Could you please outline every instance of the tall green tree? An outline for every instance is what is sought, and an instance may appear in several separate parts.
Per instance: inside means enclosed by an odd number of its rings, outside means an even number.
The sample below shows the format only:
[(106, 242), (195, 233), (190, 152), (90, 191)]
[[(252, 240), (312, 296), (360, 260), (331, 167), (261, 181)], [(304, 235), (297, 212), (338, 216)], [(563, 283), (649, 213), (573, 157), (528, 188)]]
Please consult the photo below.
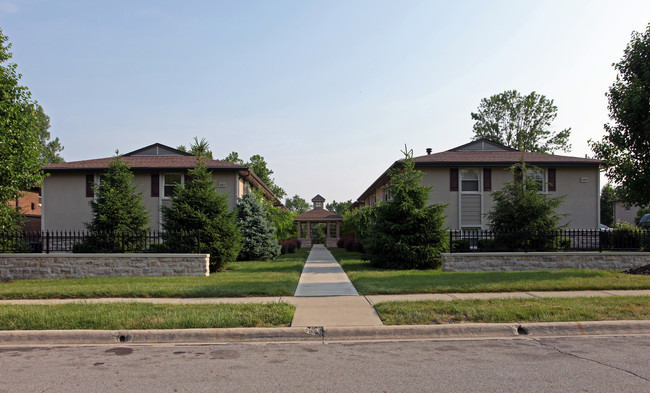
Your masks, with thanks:
[(295, 194), (292, 198), (286, 198), (284, 203), (286, 208), (291, 211), (297, 212), (300, 214), (310, 210), (310, 206), (308, 202), (304, 199), (299, 196), (300, 195)]
[(238, 152), (232, 151), (234, 152), (229, 153), (222, 161), (229, 162), (235, 164), (242, 165), (246, 164), (244, 162), (239, 156)]
[(613, 227), (615, 223), (614, 220), (614, 207), (615, 203), (618, 198), (616, 189), (608, 182), (606, 185), (602, 187), (600, 197), (600, 223), (610, 227)]
[(142, 195), (133, 183), (134, 176), (129, 167), (118, 155), (109, 165), (108, 172), (102, 175), (99, 184), (94, 186), (95, 198), (89, 202), (92, 212), (92, 220), (84, 225), (90, 232), (81, 243), (75, 244), (73, 252), (135, 252), (142, 251), (145, 245), (144, 234), (148, 231), (149, 215), (142, 202)]
[(264, 158), (260, 155), (253, 155), (248, 163), (244, 164), (252, 169), (255, 174), (264, 182), (278, 199), (281, 199), (286, 196), (285, 190), (279, 186), (275, 184), (275, 179), (270, 176), (274, 173), (268, 166)]
[(84, 226), (90, 231), (112, 232), (117, 231), (148, 231), (149, 215), (142, 201), (142, 195), (133, 183), (134, 176), (130, 169), (129, 165), (118, 156), (109, 164), (108, 172), (102, 176), (99, 185), (95, 186), (95, 199), (89, 202), (92, 212), (92, 220)]
[(212, 159), (213, 157), (212, 151), (209, 148), (209, 143), (206, 138), (201, 138), (200, 141), (196, 135), (193, 141), (190, 145), (189, 151), (184, 145), (177, 146), (177, 149), (184, 152), (189, 153), (198, 157), (200, 157)]
[(50, 125), (50, 117), (46, 115), (42, 107), (37, 104), (36, 109), (37, 122), (39, 131), (39, 140), (41, 151), (41, 161), (43, 165), (54, 163), (61, 163), (65, 161), (59, 153), (64, 149), (58, 137), (50, 141), (51, 135), (49, 131)]
[(236, 222), (236, 212), (231, 211), (225, 196), (217, 192), (210, 172), (201, 158), (197, 158), (197, 165), (187, 173), (193, 179), (181, 186), (175, 187), (175, 194), (172, 198), (170, 207), (162, 206), (163, 227), (169, 234), (168, 243), (170, 247), (180, 251), (191, 252), (196, 250), (196, 240), (195, 231), (200, 230), (201, 251), (210, 254), (210, 267), (212, 271), (221, 270), (227, 263), (235, 261), (241, 249), (242, 236)]
[(13, 230), (18, 229), (22, 221), (22, 216), (11, 204), (23, 191), (39, 185), (44, 176), (41, 167), (41, 150), (37, 104), (33, 99), (28, 88), (19, 84), (21, 76), (17, 71), (17, 65), (8, 61), (13, 57), (10, 51), (11, 45), (0, 28), (0, 231)]
[(613, 123), (605, 125), (605, 134), (600, 142), (590, 140), (590, 145), (597, 158), (604, 160), (607, 178), (620, 185), (618, 189), (620, 199), (628, 203), (640, 206), (650, 206), (650, 23), (644, 33), (634, 32), (621, 60), (613, 65), (618, 72), (616, 80), (607, 93), (609, 116)]
[(557, 115), (557, 108), (552, 100), (534, 92), (524, 96), (515, 90), (509, 90), (491, 97), (482, 99), (476, 113), (471, 113), (471, 117), (475, 122), (473, 129), (475, 139), (485, 138), (522, 151), (551, 153), (557, 150), (568, 151), (571, 147), (569, 143), (570, 128), (559, 131), (553, 131), (550, 127)]
[(233, 151), (226, 156), (223, 160), (224, 161), (249, 167), (267, 186), (273, 193), (280, 200), (286, 196), (286, 191), (275, 183), (275, 179), (270, 176), (275, 172), (269, 168), (263, 156), (257, 154), (250, 157), (249, 162), (244, 162), (239, 156), (238, 152)]
[(350, 200), (343, 202), (338, 202), (334, 200), (330, 203), (326, 204), (326, 210), (333, 212), (341, 216), (343, 216), (346, 211), (348, 211), (349, 207), (352, 205), (352, 201)]
[(237, 210), (237, 221), (243, 238), (241, 250), (239, 256), (239, 260), (271, 260), (280, 255), (280, 247), (276, 234), (276, 229), (273, 224), (268, 218), (266, 209), (255, 193), (251, 192), (246, 194), (240, 199)]
[(440, 253), (447, 249), (448, 237), (445, 226), (445, 217), (444, 213), (446, 205), (440, 204), (426, 205), (432, 187), (421, 186), (422, 175), (421, 171), (415, 169), (415, 163), (412, 150), (404, 150), (405, 159), (401, 161), (401, 165), (390, 170), (388, 174), (390, 181), (386, 187), (393, 196), (392, 200), (382, 203), (374, 208), (375, 220), (363, 244), (368, 258), (373, 266), (385, 268), (408, 269), (415, 269), (434, 268), (440, 265)]

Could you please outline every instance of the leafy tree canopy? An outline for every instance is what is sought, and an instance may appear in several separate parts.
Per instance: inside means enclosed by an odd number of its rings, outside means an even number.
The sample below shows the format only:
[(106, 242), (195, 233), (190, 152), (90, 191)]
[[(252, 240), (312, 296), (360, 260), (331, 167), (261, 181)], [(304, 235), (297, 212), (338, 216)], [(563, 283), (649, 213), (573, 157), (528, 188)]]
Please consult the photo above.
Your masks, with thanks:
[(597, 158), (604, 160), (607, 178), (620, 185), (618, 190), (620, 198), (628, 203), (640, 206), (650, 206), (650, 23), (644, 33), (634, 32), (621, 60), (613, 65), (618, 72), (616, 80), (607, 93), (609, 116), (613, 123), (604, 125), (605, 133), (601, 142), (590, 140), (589, 142)]
[(600, 209), (601, 223), (612, 228), (615, 224), (614, 219), (614, 205), (618, 197), (616, 189), (608, 182), (606, 185), (602, 187), (600, 197)]
[(523, 96), (515, 90), (510, 90), (481, 100), (477, 113), (471, 113), (471, 118), (476, 121), (473, 127), (475, 140), (485, 138), (522, 151), (551, 153), (557, 150), (568, 151), (571, 147), (569, 143), (570, 128), (559, 131), (550, 130), (551, 124), (557, 115), (557, 108), (551, 100), (535, 92)]
[(41, 161), (43, 165), (54, 163), (61, 163), (66, 161), (58, 154), (64, 149), (58, 137), (50, 141), (51, 135), (49, 131), (50, 125), (50, 117), (46, 115), (43, 109), (40, 105), (36, 104), (36, 113), (39, 132), (39, 142), (41, 150)]
[(229, 153), (229, 155), (225, 157), (222, 161), (230, 162), (231, 163), (235, 164), (244, 165), (245, 164), (243, 160), (239, 158), (238, 152), (232, 151), (234, 152)]
[(6, 37), (0, 28), (0, 181), (0, 230), (17, 230), (21, 222), (21, 216), (8, 202), (20, 196), (22, 191), (27, 190), (40, 184), (44, 176), (41, 167), (41, 142), (37, 104), (32, 98), (29, 89), (19, 84), (21, 76), (17, 71), (17, 64), (7, 62), (12, 58), (11, 45)]
[(275, 172), (270, 169), (262, 156), (258, 155), (253, 155), (248, 163), (244, 164), (249, 167), (250, 167), (255, 174), (266, 184), (276, 197), (280, 199), (286, 196), (285, 190), (279, 186), (275, 184), (275, 179), (270, 176)]
[(233, 151), (221, 161), (231, 162), (235, 164), (244, 165), (250, 168), (267, 186), (273, 193), (280, 200), (286, 196), (286, 191), (275, 183), (275, 179), (270, 176), (274, 173), (268, 166), (264, 158), (260, 155), (255, 155), (251, 156), (248, 162), (243, 162), (238, 153)]
[(306, 212), (310, 210), (310, 206), (307, 201), (296, 194), (290, 198), (286, 198), (284, 204), (287, 209), (291, 211), (297, 212), (300, 214)]
[(345, 215), (344, 214), (349, 208), (352, 204), (352, 201), (350, 200), (343, 202), (338, 202), (334, 200), (330, 203), (326, 203), (326, 210), (333, 212), (341, 216)]

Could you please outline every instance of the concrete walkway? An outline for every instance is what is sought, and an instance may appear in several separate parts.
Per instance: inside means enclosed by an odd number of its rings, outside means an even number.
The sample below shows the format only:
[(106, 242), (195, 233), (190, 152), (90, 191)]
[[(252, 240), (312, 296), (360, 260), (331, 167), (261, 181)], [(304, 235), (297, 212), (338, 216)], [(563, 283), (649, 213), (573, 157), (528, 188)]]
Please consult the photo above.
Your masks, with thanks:
[(366, 298), (359, 295), (340, 265), (323, 245), (314, 245), (304, 267), (292, 302), (296, 307), (291, 327), (334, 327), (382, 326), (383, 324), (372, 306)]

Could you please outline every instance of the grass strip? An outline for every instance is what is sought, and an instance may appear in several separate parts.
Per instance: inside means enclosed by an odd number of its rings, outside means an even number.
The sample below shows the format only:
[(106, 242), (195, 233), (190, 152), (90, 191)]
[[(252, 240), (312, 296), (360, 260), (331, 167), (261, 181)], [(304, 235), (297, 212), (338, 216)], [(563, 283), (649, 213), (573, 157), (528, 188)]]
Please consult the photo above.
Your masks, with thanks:
[(79, 329), (102, 330), (137, 329), (176, 329), (209, 328), (262, 327), (290, 326), (295, 309), (293, 305), (282, 303), (258, 304), (177, 305), (142, 303), (112, 303), (110, 304), (73, 304), (51, 305), (0, 305), (0, 330), (60, 330)]
[(465, 300), (443, 301), (400, 301), (379, 303), (374, 306), (385, 325), (392, 325), (444, 324), (469, 322), (488, 323), (536, 322), (588, 321), (619, 320), (641, 320), (650, 319), (650, 296), (612, 296), (608, 297), (559, 298), (518, 299)]
[(331, 252), (340, 263), (358, 292), (363, 295), (384, 294), (443, 293), (455, 292), (460, 293), (483, 292), (545, 291), (650, 289), (650, 275), (633, 275), (611, 270), (555, 270), (533, 271), (491, 272), (443, 272), (439, 269), (427, 270), (392, 270), (373, 268), (368, 261), (361, 260), (361, 253), (347, 252), (341, 249), (332, 249)]
[(55, 279), (0, 281), (0, 299), (37, 299), (60, 298), (139, 297), (151, 298), (168, 297), (184, 298), (203, 297), (288, 296), (292, 296), (297, 286), (301, 272), (309, 252), (309, 249), (300, 249), (294, 254), (286, 254), (273, 261), (255, 261), (235, 262), (228, 265), (224, 271), (212, 273), (207, 277), (93, 277), (74, 279)]

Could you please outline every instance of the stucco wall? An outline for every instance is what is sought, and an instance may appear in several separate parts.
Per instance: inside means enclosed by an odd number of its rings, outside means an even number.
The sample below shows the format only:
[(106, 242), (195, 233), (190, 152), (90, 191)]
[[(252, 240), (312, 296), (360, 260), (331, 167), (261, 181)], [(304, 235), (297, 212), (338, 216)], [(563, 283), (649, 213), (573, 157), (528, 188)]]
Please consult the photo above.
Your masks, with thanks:
[[(85, 229), (84, 224), (92, 220), (92, 214), (89, 202), (94, 198), (86, 196), (86, 173), (53, 173), (45, 179), (42, 191), (42, 224), (44, 230), (72, 230), (77, 231)], [(135, 173), (133, 182), (142, 194), (143, 203), (149, 213), (150, 220), (149, 225), (153, 230), (161, 230), (161, 221), (160, 206), (169, 204), (169, 199), (164, 197), (163, 189), (164, 184), (162, 175), (160, 179), (159, 197), (151, 197), (151, 173)], [(233, 210), (237, 204), (238, 190), (239, 175), (235, 172), (213, 172), (212, 178), (218, 193), (225, 194), (229, 205)]]
[[(556, 213), (568, 215), (560, 223), (567, 224), (569, 228), (582, 229), (594, 229), (598, 227), (599, 219), (599, 173), (596, 167), (562, 167), (556, 168), (556, 191), (548, 191), (549, 196), (565, 196), (564, 202)], [(447, 217), (446, 222), (447, 226), (454, 229), (460, 229), (459, 191), (450, 191), (450, 167), (425, 167), (420, 169), (423, 173), (422, 185), (433, 186), (433, 190), (429, 199), (429, 203), (439, 203), (448, 204), (446, 212)], [(482, 214), (481, 223), (483, 228), (487, 229), (488, 225), (486, 214), (492, 209), (494, 201), (491, 192), (498, 190), (502, 189), (504, 185), (512, 180), (512, 175), (508, 169), (503, 167), (486, 167), (491, 169), (491, 175), (492, 191), (481, 192), (482, 204)], [(483, 178), (481, 174), (480, 181), (480, 188), (483, 189)]]
[(42, 225), (45, 230), (84, 230), (83, 223), (91, 220), (92, 216), (89, 204), (92, 198), (86, 198), (86, 174), (72, 173), (55, 173), (45, 178), (42, 190)]
[(209, 276), (209, 254), (0, 254), (0, 279), (28, 279), (73, 278), (103, 276), (107, 277), (124, 276)]
[(509, 271), (555, 270), (562, 269), (585, 269), (622, 270), (650, 264), (650, 253), (644, 252), (609, 252), (605, 253), (585, 252), (568, 252), (556, 253), (550, 252), (544, 253), (536, 252), (526, 253), (515, 252), (511, 253), (448, 253), (442, 254), (442, 272)]
[(619, 221), (626, 222), (634, 226), (636, 225), (634, 221), (638, 212), (640, 209), (640, 207), (627, 205), (619, 201), (614, 204), (614, 223)]
[(560, 207), (557, 212), (561, 214), (567, 214), (566, 218), (561, 220), (571, 228), (582, 229), (593, 229), (598, 228), (599, 220), (599, 197), (600, 193), (599, 180), (599, 169), (596, 167), (578, 167), (576, 168), (557, 168), (557, 191), (548, 194), (562, 195), (566, 195), (563, 203)]

